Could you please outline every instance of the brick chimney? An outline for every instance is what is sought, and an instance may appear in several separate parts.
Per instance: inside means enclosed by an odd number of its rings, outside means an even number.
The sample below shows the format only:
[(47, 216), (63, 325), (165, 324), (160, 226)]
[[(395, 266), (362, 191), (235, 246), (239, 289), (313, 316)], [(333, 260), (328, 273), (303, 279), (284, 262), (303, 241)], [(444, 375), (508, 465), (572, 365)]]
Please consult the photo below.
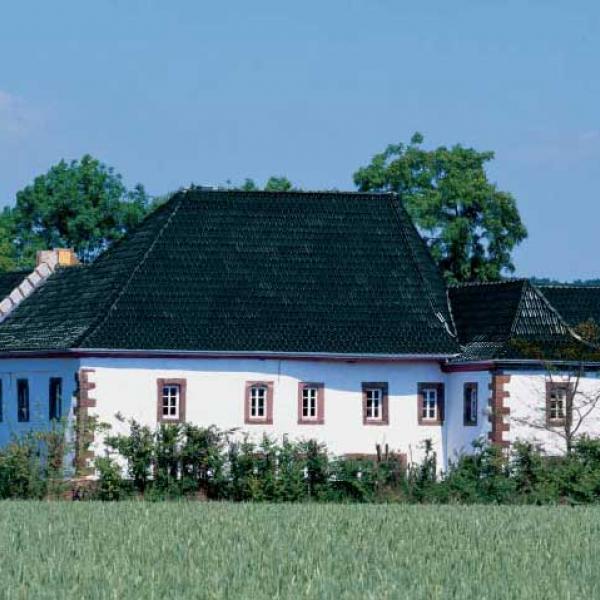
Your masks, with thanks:
[(36, 268), (42, 264), (46, 264), (52, 267), (63, 266), (72, 266), (80, 263), (73, 249), (71, 248), (54, 248), (56, 249), (48, 250), (38, 251), (36, 255)]
[(19, 285), (12, 290), (10, 294), (3, 298), (0, 298), (0, 322), (6, 318), (16, 307), (38, 287), (59, 267), (66, 267), (80, 264), (73, 249), (66, 249), (58, 248), (58, 249), (38, 251), (36, 257), (36, 267), (31, 273), (25, 276)]

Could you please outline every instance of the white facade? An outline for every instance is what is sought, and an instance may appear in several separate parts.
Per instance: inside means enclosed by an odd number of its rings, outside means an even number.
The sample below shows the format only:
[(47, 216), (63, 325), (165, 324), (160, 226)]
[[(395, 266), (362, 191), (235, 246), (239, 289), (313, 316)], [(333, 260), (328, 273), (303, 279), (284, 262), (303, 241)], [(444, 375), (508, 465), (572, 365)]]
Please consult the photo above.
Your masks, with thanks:
[[(505, 439), (512, 443), (518, 440), (534, 441), (540, 445), (550, 454), (559, 454), (565, 451), (565, 439), (553, 431), (560, 431), (560, 427), (546, 429), (546, 383), (551, 380), (557, 383), (570, 383), (575, 386), (576, 381), (574, 377), (559, 373), (552, 373), (552, 378), (546, 371), (517, 371), (507, 372), (511, 380), (504, 386), (509, 395), (505, 398), (504, 403), (510, 410), (510, 430), (504, 434)], [(600, 432), (600, 373), (589, 373), (580, 378), (573, 400), (574, 410), (574, 426), (578, 419), (577, 409), (584, 414), (590, 409), (589, 415), (585, 416), (577, 433), (598, 436)], [(594, 408), (591, 403), (595, 401), (599, 404)]]
[[(286, 435), (293, 439), (316, 439), (326, 444), (331, 454), (375, 454), (377, 444), (406, 455), (409, 463), (422, 460), (424, 440), (431, 439), (441, 468), (472, 448), (473, 440), (487, 438), (490, 431), (490, 398), (493, 376), (488, 370), (445, 372), (437, 361), (391, 362), (238, 358), (103, 358), (86, 357), (75, 359), (5, 359), (0, 361), (3, 419), (0, 425), (0, 445), (29, 430), (46, 430), (49, 426), (49, 383), (51, 378), (62, 378), (62, 415), (72, 425), (76, 401), (76, 376), (84, 369), (90, 389), (88, 394), (95, 404), (87, 413), (110, 425), (112, 433), (126, 433), (129, 426), (116, 415), (153, 427), (157, 425), (158, 379), (183, 379), (186, 383), (186, 421), (202, 426), (215, 425), (221, 429), (237, 429), (258, 439), (265, 433), (276, 439)], [(527, 421), (538, 422), (545, 416), (547, 374), (542, 371), (515, 371), (504, 373), (511, 377), (504, 385), (505, 397), (502, 404), (511, 411), (504, 421), (511, 426), (502, 435), (507, 442), (525, 439), (539, 441), (550, 453), (560, 452), (564, 445), (559, 436), (527, 425)], [(273, 424), (249, 424), (245, 422), (246, 383), (258, 381), (273, 385)], [(445, 417), (443, 425), (424, 425), (419, 423), (418, 383), (443, 384), (445, 389)], [(298, 423), (298, 386), (300, 382), (324, 383), (324, 423), (307, 425)], [(376, 425), (364, 423), (362, 385), (365, 381), (387, 383), (389, 423)], [(464, 423), (464, 384), (478, 385), (477, 424)], [(27, 378), (30, 398), (30, 421), (20, 423), (17, 417), (17, 382)], [(600, 378), (590, 373), (579, 385), (589, 395), (600, 394)], [(581, 433), (600, 434), (600, 407), (586, 421)], [(93, 449), (97, 456), (104, 453), (102, 438), (97, 435)]]
[[(117, 413), (153, 427), (157, 421), (157, 379), (186, 379), (186, 421), (203, 426), (216, 425), (222, 429), (238, 428), (258, 439), (265, 433), (280, 439), (284, 434), (293, 439), (316, 439), (325, 443), (332, 454), (375, 454), (377, 443), (408, 455), (408, 459), (420, 460), (423, 440), (430, 438), (442, 462), (444, 458), (446, 444), (442, 426), (419, 426), (417, 412), (417, 382), (447, 383), (447, 376), (436, 362), (389, 363), (259, 359), (116, 359), (98, 358), (85, 360), (82, 367), (95, 370), (87, 376), (96, 386), (92, 393), (97, 405), (90, 413), (98, 417), (99, 421), (110, 423), (114, 432), (125, 432), (128, 426), (114, 418)], [(273, 425), (246, 424), (244, 417), (246, 383), (250, 381), (273, 382)], [(387, 382), (389, 394), (389, 425), (363, 424), (362, 382)], [(324, 423), (320, 425), (298, 424), (298, 382), (319, 382), (324, 384)], [(446, 398), (446, 404), (454, 400)], [(96, 451), (102, 451), (99, 443)]]

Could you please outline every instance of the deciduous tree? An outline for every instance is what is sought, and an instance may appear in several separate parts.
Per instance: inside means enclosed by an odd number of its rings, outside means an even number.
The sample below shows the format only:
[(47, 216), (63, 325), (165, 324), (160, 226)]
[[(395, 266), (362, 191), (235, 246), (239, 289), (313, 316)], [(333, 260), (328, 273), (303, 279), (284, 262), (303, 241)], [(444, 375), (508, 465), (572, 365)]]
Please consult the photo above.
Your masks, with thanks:
[(484, 165), (495, 157), (493, 152), (481, 152), (458, 145), (448, 148), (443, 146), (429, 151), (422, 148), (423, 136), (416, 132), (408, 145), (402, 143), (388, 146), (385, 151), (374, 156), (370, 164), (357, 170), (354, 175), (354, 182), (361, 191), (392, 191), (400, 193), (406, 208), (429, 246), (434, 258), (449, 282), (497, 280), (505, 273), (515, 271), (510, 252), (527, 236), (514, 199), (510, 193), (499, 190), (487, 177)]
[(148, 205), (148, 197), (142, 185), (138, 184), (132, 189), (126, 189), (121, 176), (112, 169), (88, 154), (79, 159), (68, 162), (62, 160), (46, 173), (35, 178), (34, 182), (17, 193), (16, 206), (9, 212), (13, 230), (12, 235), (17, 263), (24, 266), (33, 264), (36, 250), (56, 247), (73, 247), (82, 262), (90, 262), (104, 249), (138, 223), (145, 216)]

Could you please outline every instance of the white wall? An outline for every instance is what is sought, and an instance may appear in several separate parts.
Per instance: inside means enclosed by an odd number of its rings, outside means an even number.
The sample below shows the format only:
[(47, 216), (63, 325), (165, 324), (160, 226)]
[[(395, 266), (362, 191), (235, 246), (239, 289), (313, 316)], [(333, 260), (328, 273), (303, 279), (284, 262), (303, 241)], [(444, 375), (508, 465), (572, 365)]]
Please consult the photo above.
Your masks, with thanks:
[[(562, 453), (564, 449), (564, 441), (559, 435), (535, 426), (545, 423), (546, 393), (546, 381), (550, 380), (547, 372), (542, 370), (525, 372), (507, 372), (511, 377), (510, 382), (505, 385), (505, 390), (509, 392), (509, 397), (504, 400), (504, 404), (510, 408), (510, 432), (505, 432), (504, 437), (512, 443), (518, 439), (534, 441), (542, 445), (547, 452), (553, 454)], [(574, 406), (580, 405), (583, 400), (583, 394), (587, 398), (600, 396), (600, 376), (594, 373), (588, 373), (586, 377), (581, 377), (574, 400)], [(584, 421), (579, 433), (587, 433), (596, 436), (600, 434), (600, 404)], [(561, 375), (553, 373), (552, 380), (557, 382), (569, 380), (566, 374)], [(570, 380), (573, 385), (575, 381), (572, 376)]]
[[(0, 377), (2, 381), (3, 401), (3, 420), (0, 424), (0, 446), (5, 445), (14, 436), (18, 436), (29, 430), (42, 431), (49, 429), (49, 381), (51, 377), (62, 377), (63, 416), (70, 423), (73, 419), (73, 396), (76, 387), (75, 378), (78, 368), (79, 361), (74, 359), (7, 359), (0, 361)], [(30, 422), (17, 422), (17, 380), (21, 378), (27, 379), (29, 383), (30, 411)]]
[[(315, 438), (325, 443), (333, 454), (357, 453), (374, 454), (376, 444), (388, 444), (391, 449), (408, 454), (408, 460), (421, 461), (423, 440), (430, 438), (439, 457), (439, 465), (444, 469), (446, 459), (455, 459), (458, 454), (470, 451), (474, 440), (480, 437), (486, 438), (490, 428), (488, 413), (490, 373), (482, 371), (443, 373), (435, 362), (390, 363), (241, 359), (168, 359), (87, 358), (83, 359), (8, 359), (0, 361), (0, 374), (3, 384), (4, 419), (0, 426), (0, 445), (6, 444), (12, 436), (31, 429), (42, 430), (48, 427), (48, 389), (50, 377), (61, 377), (63, 381), (63, 415), (72, 421), (76, 374), (80, 368), (94, 369), (88, 379), (97, 385), (89, 394), (98, 404), (89, 412), (112, 426), (113, 432), (127, 432), (127, 425), (114, 418), (117, 413), (154, 427), (156, 423), (158, 378), (185, 378), (187, 382), (187, 420), (199, 425), (215, 425), (222, 429), (239, 428), (258, 438), (265, 432), (277, 439), (286, 434), (294, 439)], [(506, 440), (528, 439), (540, 442), (551, 452), (559, 452), (563, 446), (557, 435), (528, 426), (520, 421), (544, 419), (546, 372), (514, 372), (505, 388), (511, 395), (503, 401), (510, 409), (510, 431), (503, 433)], [(274, 381), (274, 425), (245, 425), (244, 420), (244, 383), (251, 380)], [(441, 382), (445, 384), (446, 402), (445, 426), (419, 426), (417, 415), (417, 382)], [(298, 425), (297, 420), (297, 385), (300, 381), (323, 382), (325, 386), (325, 425)], [(389, 426), (363, 425), (361, 384), (366, 381), (389, 382)], [(463, 425), (463, 385), (468, 382), (477, 382), (479, 392), (479, 410), (477, 427)], [(17, 418), (16, 379), (28, 378), (30, 387), (31, 423), (18, 423)], [(600, 378), (591, 374), (581, 382), (581, 389), (587, 393), (600, 393)], [(600, 431), (600, 406), (587, 421), (582, 431), (598, 435)], [(95, 446), (96, 454), (104, 452), (100, 438)]]
[[(315, 438), (325, 443), (333, 454), (356, 453), (374, 454), (376, 444), (389, 444), (390, 449), (406, 453), (409, 459), (420, 460), (422, 443), (427, 438), (432, 439), (442, 465), (446, 444), (441, 426), (419, 426), (417, 418), (417, 382), (446, 382), (447, 375), (442, 373), (438, 364), (432, 362), (392, 364), (347, 362), (240, 359), (118, 359), (98, 358), (82, 360), (82, 367), (96, 369), (88, 378), (97, 385), (90, 395), (97, 400), (97, 407), (89, 411), (111, 425), (113, 432), (126, 432), (128, 427), (114, 418), (117, 412), (151, 426), (156, 424), (158, 378), (185, 378), (187, 382), (186, 420), (202, 426), (215, 425), (222, 429), (241, 428), (257, 438), (266, 433), (278, 438), (287, 433), (292, 439)], [(274, 381), (274, 404), (273, 425), (244, 425), (244, 393), (246, 381)], [(297, 420), (297, 385), (302, 381), (325, 383), (325, 423), (321, 425), (298, 425)], [(361, 382), (389, 382), (389, 425), (364, 425), (362, 415), (362, 395)], [(102, 452), (102, 444), (97, 444), (96, 453)], [(462, 394), (460, 398), (462, 416)]]
[[(474, 441), (478, 439), (488, 440), (488, 434), (491, 430), (491, 424), (489, 420), (489, 407), (491, 374), (487, 371), (473, 371), (469, 372), (454, 372), (448, 375), (447, 394), (446, 423), (448, 441), (447, 454), (449, 461), (455, 461), (460, 454), (472, 452)], [(477, 383), (478, 389), (478, 407), (477, 424), (473, 426), (465, 426), (463, 409), (464, 399), (464, 383)]]

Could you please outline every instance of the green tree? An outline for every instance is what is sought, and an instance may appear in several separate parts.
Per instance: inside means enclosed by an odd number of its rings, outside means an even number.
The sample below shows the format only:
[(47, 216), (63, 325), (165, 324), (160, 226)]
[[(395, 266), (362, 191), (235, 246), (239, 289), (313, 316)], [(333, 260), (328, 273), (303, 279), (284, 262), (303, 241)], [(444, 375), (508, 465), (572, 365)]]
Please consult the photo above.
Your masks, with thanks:
[[(279, 192), (291, 191), (295, 189), (289, 179), (283, 176), (281, 177), (271, 176), (267, 181), (263, 189), (264, 191)], [(238, 189), (244, 191), (260, 191), (260, 188), (252, 178), (246, 178), (243, 183), (243, 184), (238, 187), (234, 187), (234, 189)]]
[(14, 226), (10, 209), (7, 206), (0, 215), (0, 272), (15, 270), (18, 266), (14, 243), (13, 244), (14, 232)]
[(125, 187), (121, 175), (88, 154), (80, 159), (69, 162), (62, 160), (43, 175), (36, 177), (33, 183), (17, 193), (16, 206), (10, 211), (16, 260), (19, 265), (26, 266), (33, 264), (36, 250), (56, 247), (73, 247), (82, 262), (90, 262), (105, 248), (142, 220), (148, 208), (148, 197), (142, 185), (138, 184), (130, 190)]
[(528, 235), (521, 220), (514, 197), (509, 193), (497, 189), (496, 185), (489, 181), (484, 166), (495, 157), (493, 152), (482, 152), (456, 145), (449, 149), (443, 146), (431, 151), (422, 149), (423, 135), (415, 132), (409, 144), (389, 145), (384, 152), (374, 156), (370, 164), (354, 172), (354, 182), (361, 191), (394, 191), (400, 194), (409, 213), (428, 244), (434, 258), (449, 282), (498, 280), (503, 273), (515, 271), (511, 256), (512, 249)]
[(280, 192), (291, 191), (293, 188), (292, 184), (288, 178), (284, 177), (277, 177), (272, 176), (268, 180), (265, 185), (265, 191)]

